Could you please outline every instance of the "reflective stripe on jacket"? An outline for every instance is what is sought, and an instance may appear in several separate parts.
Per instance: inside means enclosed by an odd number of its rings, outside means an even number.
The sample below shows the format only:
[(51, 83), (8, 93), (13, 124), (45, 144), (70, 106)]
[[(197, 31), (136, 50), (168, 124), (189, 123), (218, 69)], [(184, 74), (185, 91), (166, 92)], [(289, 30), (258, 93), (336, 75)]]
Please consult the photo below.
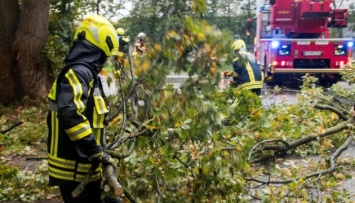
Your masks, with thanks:
[(129, 39), (125, 37), (121, 36), (119, 36), (118, 39), (119, 46), (118, 51), (118, 56), (124, 56), (124, 54), (126, 50), (125, 51), (127, 44), (128, 46), (129, 40)]
[(261, 89), (263, 85), (263, 72), (262, 72), (260, 67), (252, 58), (249, 53), (243, 53), (233, 59), (233, 66), (234, 72), (238, 73), (238, 77), (234, 79), (237, 84), (237, 89)]
[[(101, 137), (103, 132), (105, 115), (108, 110), (102, 95), (103, 91), (96, 73), (87, 65), (78, 64), (64, 68), (55, 81), (49, 94), (50, 103), (49, 112), (47, 119), (48, 129), (48, 149), (49, 181), (49, 185), (59, 185), (69, 181), (81, 182), (91, 166), (91, 162), (86, 158), (103, 150), (100, 144)], [(101, 170), (98, 166), (91, 180), (98, 180), (100, 177)]]

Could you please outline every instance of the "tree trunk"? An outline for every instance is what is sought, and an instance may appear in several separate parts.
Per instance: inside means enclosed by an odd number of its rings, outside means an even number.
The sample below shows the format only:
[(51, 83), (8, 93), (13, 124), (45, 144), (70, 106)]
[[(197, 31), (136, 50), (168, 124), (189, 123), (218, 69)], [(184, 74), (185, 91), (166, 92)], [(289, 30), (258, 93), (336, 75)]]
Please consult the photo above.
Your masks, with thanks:
[[(4, 15), (0, 20), (0, 26), (2, 27), (4, 22), (8, 22), (11, 32), (4, 33), (1, 28), (0, 39), (1, 46), (0, 53), (0, 63), (5, 64), (0, 71), (0, 76), (2, 85), (0, 85), (0, 104), (5, 105), (15, 101), (19, 101), (26, 96), (32, 99), (45, 99), (49, 85), (49, 71), (46, 57), (43, 51), (48, 35), (49, 13), (49, 6), (50, 4), (48, 0), (22, 0), (20, 13), (18, 2), (11, 0), (0, 0), (0, 15)], [(7, 18), (5, 21), (3, 17)]]
[(9, 0), (0, 0), (0, 65), (0, 104), (7, 104), (16, 99), (16, 89), (17, 89), (15, 81), (13, 65), (14, 59), (11, 49), (15, 34), (19, 17), (20, 10), (17, 1)]

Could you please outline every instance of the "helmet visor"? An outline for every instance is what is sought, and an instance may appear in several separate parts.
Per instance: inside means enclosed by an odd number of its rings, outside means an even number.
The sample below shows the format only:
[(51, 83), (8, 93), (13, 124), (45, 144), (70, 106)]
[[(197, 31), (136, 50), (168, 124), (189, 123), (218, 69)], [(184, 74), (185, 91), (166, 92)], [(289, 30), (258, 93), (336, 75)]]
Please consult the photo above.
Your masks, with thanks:
[(108, 47), (110, 52), (112, 52), (112, 50), (114, 47), (113, 43), (110, 36), (107, 36), (105, 41)]

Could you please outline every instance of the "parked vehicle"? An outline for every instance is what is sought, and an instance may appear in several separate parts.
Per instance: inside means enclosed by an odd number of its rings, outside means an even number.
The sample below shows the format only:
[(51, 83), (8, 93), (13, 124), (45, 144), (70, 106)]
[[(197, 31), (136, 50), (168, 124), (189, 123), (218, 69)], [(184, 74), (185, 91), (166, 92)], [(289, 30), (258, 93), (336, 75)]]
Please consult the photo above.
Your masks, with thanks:
[(351, 49), (354, 44), (353, 38), (330, 38), (330, 28), (343, 28), (347, 26), (348, 9), (331, 9), (332, 0), (266, 0), (266, 4), (264, 4), (265, 0), (257, 0), (257, 4), (258, 12), (256, 18), (256, 29), (254, 43), (254, 53), (258, 61), (265, 72), (265, 81), (269, 83), (283, 84), (287, 82), (292, 82), (299, 78), (306, 73), (315, 74), (319, 79), (322, 84), (327, 85), (337, 82), (340, 78), (340, 70), (347, 64), (351, 64)]

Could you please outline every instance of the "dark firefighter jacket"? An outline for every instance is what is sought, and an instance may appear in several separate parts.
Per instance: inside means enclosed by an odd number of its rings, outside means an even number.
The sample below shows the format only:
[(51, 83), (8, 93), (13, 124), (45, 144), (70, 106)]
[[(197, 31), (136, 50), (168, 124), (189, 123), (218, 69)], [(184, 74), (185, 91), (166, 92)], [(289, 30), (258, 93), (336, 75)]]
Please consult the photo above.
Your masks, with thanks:
[(233, 68), (234, 70), (238, 75), (239, 76), (234, 78), (234, 82), (236, 83), (237, 89), (261, 89), (263, 85), (263, 74), (261, 70), (259, 65), (255, 62), (255, 60), (251, 54), (246, 52), (241, 52), (237, 57), (233, 59)]
[(119, 36), (118, 39), (119, 46), (118, 51), (118, 56), (123, 56), (126, 51), (125, 49), (129, 42), (129, 39), (125, 37), (121, 36)]
[[(84, 63), (77, 63), (66, 67), (61, 72), (54, 83), (48, 96), (50, 101), (49, 108), (50, 109), (47, 120), (49, 132), (48, 143), (49, 185), (57, 185), (64, 184), (69, 181), (73, 181), (80, 182), (84, 177), (91, 166), (91, 162), (86, 158), (103, 150), (100, 144), (104, 126), (104, 119), (105, 115), (108, 111), (103, 96), (102, 87), (96, 72), (88, 65)], [(99, 166), (92, 177), (92, 180), (99, 180), (101, 171)]]

